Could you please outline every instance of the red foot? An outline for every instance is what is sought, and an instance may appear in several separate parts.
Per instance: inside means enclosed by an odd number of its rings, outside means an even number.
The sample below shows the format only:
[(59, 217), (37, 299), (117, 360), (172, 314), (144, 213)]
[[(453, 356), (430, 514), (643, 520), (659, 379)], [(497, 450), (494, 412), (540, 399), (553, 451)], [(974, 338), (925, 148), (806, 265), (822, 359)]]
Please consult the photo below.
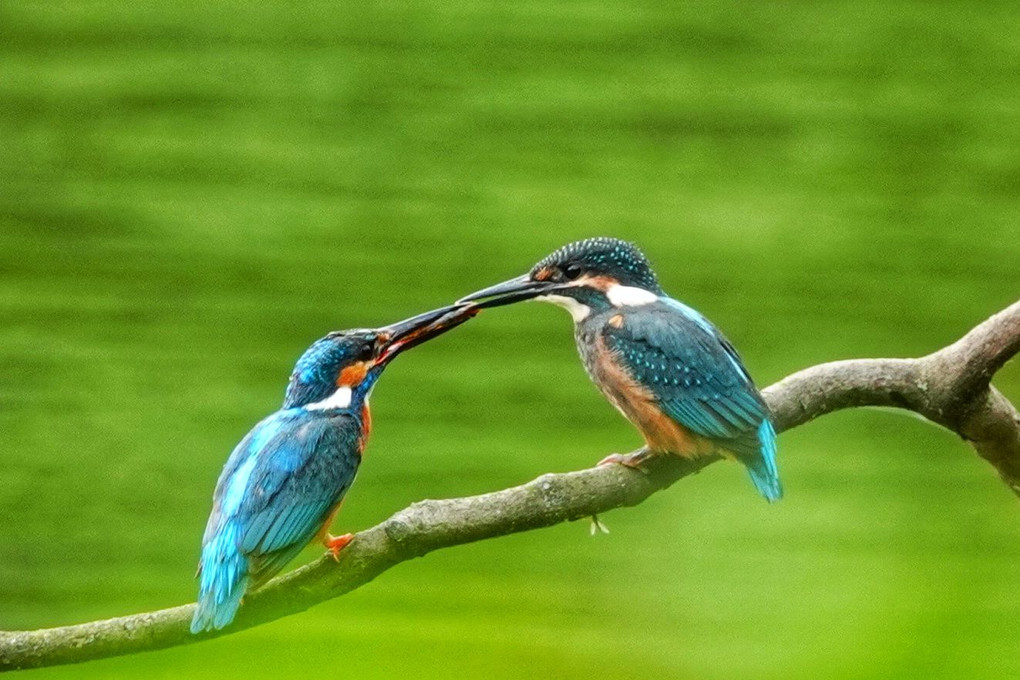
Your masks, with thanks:
[(327, 549), (327, 552), (332, 556), (334, 560), (339, 561), (339, 554), (354, 538), (353, 534), (349, 533), (336, 537), (327, 534), (323, 542)]
[(642, 467), (642, 463), (649, 458), (650, 454), (644, 450), (640, 450), (631, 454), (623, 454), (615, 453), (608, 456), (599, 461), (598, 466), (613, 464), (618, 464), (628, 468), (644, 472), (648, 471)]
[(629, 466), (629, 457), (623, 454), (615, 453), (604, 458), (597, 463), (598, 466), (602, 466), (615, 463)]
[(619, 464), (632, 469), (639, 469), (643, 458), (633, 454), (624, 454), (614, 453), (602, 459), (598, 464), (599, 466), (611, 464)]

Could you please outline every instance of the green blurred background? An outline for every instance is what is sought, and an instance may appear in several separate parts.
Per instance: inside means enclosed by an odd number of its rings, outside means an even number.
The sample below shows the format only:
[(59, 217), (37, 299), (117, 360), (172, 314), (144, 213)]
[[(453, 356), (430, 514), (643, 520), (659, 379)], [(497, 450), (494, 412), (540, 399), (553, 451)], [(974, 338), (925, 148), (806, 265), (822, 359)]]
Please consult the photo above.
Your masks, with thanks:
[[(229, 450), (253, 423), (277, 407), (294, 360), (310, 342), (332, 328), (384, 324), (522, 271), (547, 251), (576, 238), (609, 234), (638, 241), (654, 262), (668, 292), (705, 312), (731, 336), (762, 385), (816, 362), (849, 357), (918, 355), (941, 347), (1018, 297), (1020, 178), (1020, 13), (1015, 2), (654, 3), (445, 1), (417, 3), (5, 2), (0, 12), (0, 629), (43, 627), (160, 608), (192, 600), (194, 567), (213, 485)], [(866, 410), (836, 414), (781, 436), (785, 500), (772, 507), (761, 501), (737, 465), (717, 465), (632, 509), (607, 514), (612, 535), (591, 539), (583, 522), (448, 550), (398, 567), (351, 595), (278, 622), (205, 644), (27, 674), (39, 678), (145, 677), (572, 678), (1000, 678), (1020, 675), (1020, 506), (987, 466), (957, 437), (908, 416)], [(591, 387), (575, 355), (567, 315), (549, 306), (521, 305), (484, 316), (394, 364), (376, 392), (374, 441), (336, 529), (365, 529), (417, 499), (474, 494), (577, 468), (637, 445), (637, 435)], [(1013, 364), (996, 379), (1006, 394), (1020, 401), (1020, 370)]]

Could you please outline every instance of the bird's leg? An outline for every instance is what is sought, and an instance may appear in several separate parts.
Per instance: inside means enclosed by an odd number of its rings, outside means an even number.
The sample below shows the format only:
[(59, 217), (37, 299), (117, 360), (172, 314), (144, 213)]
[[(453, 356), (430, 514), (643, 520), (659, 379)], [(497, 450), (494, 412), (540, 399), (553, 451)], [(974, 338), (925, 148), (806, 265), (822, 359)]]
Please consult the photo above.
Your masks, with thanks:
[(328, 528), (332, 524), (343, 503), (342, 499), (333, 508), (322, 525), (317, 535), (318, 540), (321, 540), (327, 551), (332, 556), (334, 560), (339, 560), (339, 553), (353, 540), (354, 536), (350, 533), (339, 536), (333, 536), (328, 532)]
[(612, 454), (599, 461), (598, 466), (616, 463), (632, 469), (647, 473), (642, 464), (655, 454), (648, 447), (644, 447), (629, 454)]
[[(642, 463), (652, 456), (653, 452), (648, 447), (644, 447), (629, 454), (612, 454), (599, 461), (598, 466), (616, 463), (643, 473), (648, 474), (648, 471), (642, 467)], [(600, 533), (605, 534), (610, 533), (608, 528), (597, 515), (591, 515), (590, 534), (594, 536)]]
[(327, 552), (332, 556), (334, 560), (339, 561), (339, 553), (355, 538), (351, 532), (340, 536), (336, 536), (326, 533), (323, 539), (323, 545), (327, 548)]

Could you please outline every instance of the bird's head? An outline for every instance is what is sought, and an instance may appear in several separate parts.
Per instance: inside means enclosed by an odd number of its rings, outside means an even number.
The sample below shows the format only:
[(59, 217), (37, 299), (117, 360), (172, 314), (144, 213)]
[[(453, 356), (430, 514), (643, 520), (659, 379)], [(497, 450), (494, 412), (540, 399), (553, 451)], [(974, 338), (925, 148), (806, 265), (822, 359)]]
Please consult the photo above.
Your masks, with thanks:
[(542, 259), (526, 274), (478, 291), (461, 299), (460, 302), (476, 302), (480, 308), (499, 306), (529, 299), (544, 300), (567, 308), (576, 321), (584, 320), (592, 310), (631, 304), (644, 304), (655, 300), (662, 292), (655, 275), (643, 253), (633, 244), (617, 239), (601, 237), (583, 240), (565, 245)]
[(307, 409), (336, 409), (357, 407), (364, 402), (382, 371), (400, 353), (452, 329), (474, 316), (480, 308), (471, 304), (457, 304), (430, 311), (382, 328), (335, 331), (312, 344), (299, 359), (291, 376), (284, 403), (284, 408), (303, 407)]

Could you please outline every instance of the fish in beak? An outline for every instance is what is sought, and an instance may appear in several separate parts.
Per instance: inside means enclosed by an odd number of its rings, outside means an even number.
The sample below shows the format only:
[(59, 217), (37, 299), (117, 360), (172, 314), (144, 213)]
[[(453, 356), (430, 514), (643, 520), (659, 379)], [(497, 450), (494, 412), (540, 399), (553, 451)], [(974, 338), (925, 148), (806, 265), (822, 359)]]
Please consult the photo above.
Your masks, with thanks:
[(405, 350), (418, 345), (438, 336), (462, 324), (477, 314), (482, 308), (474, 303), (458, 303), (426, 312), (388, 326), (378, 329), (378, 334), (385, 344), (376, 361), (376, 365), (384, 365)]

